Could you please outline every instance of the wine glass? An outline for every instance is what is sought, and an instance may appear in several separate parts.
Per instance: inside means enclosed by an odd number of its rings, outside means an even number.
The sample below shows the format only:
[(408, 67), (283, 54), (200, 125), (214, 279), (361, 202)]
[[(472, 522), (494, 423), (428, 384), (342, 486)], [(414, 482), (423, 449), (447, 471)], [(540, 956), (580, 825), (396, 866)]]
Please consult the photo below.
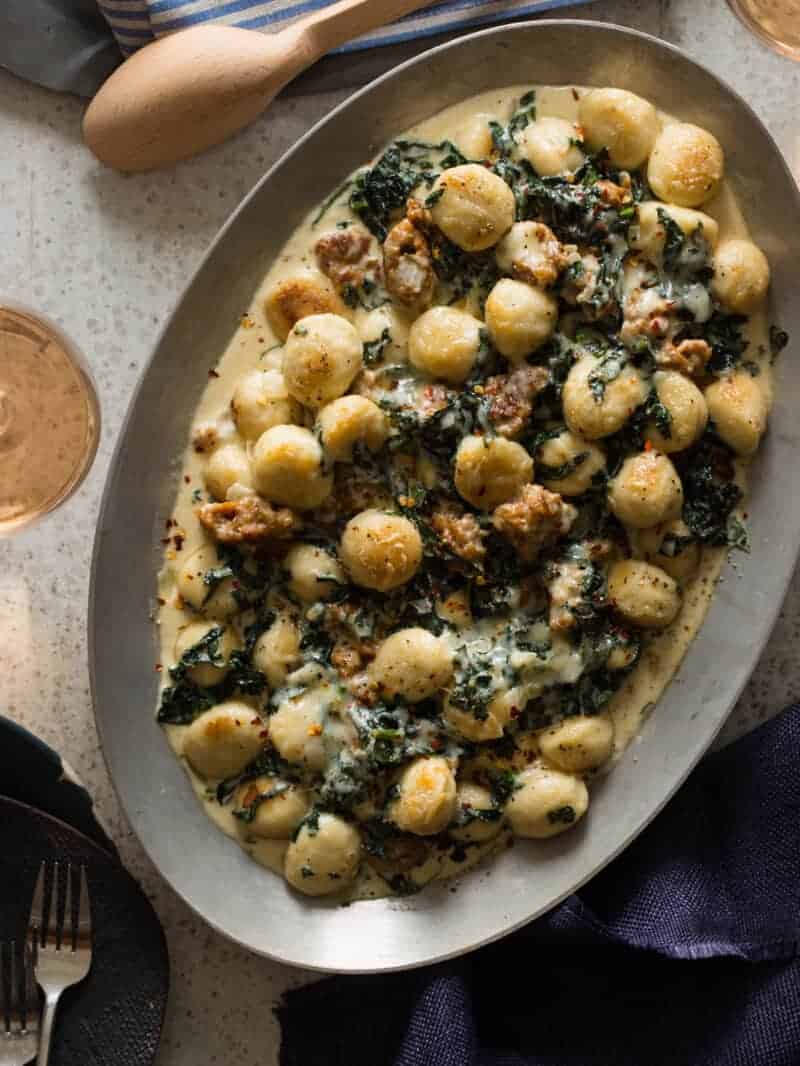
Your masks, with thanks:
[(733, 11), (748, 28), (765, 43), (776, 51), (794, 60), (800, 60), (800, 0), (728, 0), (729, 5)]
[(77, 347), (54, 322), (41, 313), (0, 295), (0, 535), (12, 534), (54, 510), (76, 491), (91, 467), (99, 442), (100, 412), (97, 394), (87, 363)]

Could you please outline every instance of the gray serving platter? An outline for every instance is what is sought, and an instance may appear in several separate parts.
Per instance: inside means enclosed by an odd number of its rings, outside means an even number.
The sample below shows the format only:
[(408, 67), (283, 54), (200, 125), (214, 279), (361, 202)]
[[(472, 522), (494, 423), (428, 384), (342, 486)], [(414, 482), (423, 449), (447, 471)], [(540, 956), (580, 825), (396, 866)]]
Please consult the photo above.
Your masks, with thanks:
[(800, 305), (794, 297), (800, 230), (799, 193), (775, 143), (747, 103), (709, 71), (657, 39), (609, 24), (555, 20), (488, 29), (425, 52), (354, 95), (304, 136), (250, 193), (219, 234), (165, 327), (132, 402), (107, 482), (95, 541), (89, 615), (92, 687), (97, 723), (108, 767), (129, 821), (154, 863), (175, 891), (216, 930), (257, 952), (300, 966), (326, 971), (369, 972), (406, 968), (460, 954), (509, 932), (555, 905), (609, 862), (657, 813), (707, 749), (736, 700), (770, 633), (794, 565), (800, 538), (800, 495), (790, 488), (800, 441), (800, 368), (790, 346), (777, 367), (776, 398), (769, 432), (754, 469), (751, 511), (752, 552), (728, 566), (707, 620), (672, 683), (620, 764), (594, 791), (590, 815), (575, 831), (549, 842), (521, 844), (453, 886), (431, 887), (411, 899), (362, 902), (343, 907), (299, 897), (281, 879), (264, 870), (209, 822), (155, 720), (157, 637), (152, 620), (161, 531), (173, 504), (180, 455), (210, 367), (215, 364), (271, 262), (304, 214), (400, 130), (476, 92), (517, 83), (610, 85), (634, 90), (660, 107), (711, 129), (726, 148), (729, 177), (773, 269), (772, 314), (793, 338), (800, 336)]

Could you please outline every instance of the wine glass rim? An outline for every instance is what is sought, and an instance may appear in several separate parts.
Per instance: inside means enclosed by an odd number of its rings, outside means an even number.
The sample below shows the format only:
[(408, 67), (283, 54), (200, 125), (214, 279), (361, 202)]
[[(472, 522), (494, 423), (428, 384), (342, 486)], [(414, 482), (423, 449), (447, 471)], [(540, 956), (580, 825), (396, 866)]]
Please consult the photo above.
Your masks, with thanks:
[(98, 450), (102, 427), (102, 415), (97, 385), (85, 354), (75, 340), (50, 315), (27, 303), (0, 291), (0, 312), (5, 310), (30, 319), (39, 325), (58, 342), (67, 358), (80, 377), (84, 387), (84, 395), (88, 409), (90, 430), (87, 436), (87, 447), (71, 475), (60, 489), (46, 502), (38, 513), (10, 523), (3, 532), (12, 535), (30, 527), (57, 509), (74, 495), (83, 483), (93, 465)]
[(759, 22), (754, 19), (741, 0), (727, 0), (728, 6), (744, 27), (748, 30), (762, 43), (778, 54), (795, 61), (800, 60), (800, 47), (794, 47), (785, 43), (768, 33)]

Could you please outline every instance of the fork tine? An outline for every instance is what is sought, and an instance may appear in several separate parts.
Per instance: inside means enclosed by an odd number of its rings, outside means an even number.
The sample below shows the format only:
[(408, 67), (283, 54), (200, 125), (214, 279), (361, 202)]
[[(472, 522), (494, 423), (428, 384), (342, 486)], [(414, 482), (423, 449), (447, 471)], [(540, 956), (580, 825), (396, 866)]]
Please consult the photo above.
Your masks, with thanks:
[(0, 1021), (2, 1024), (2, 1032), (7, 1033), (10, 1027), (9, 1006), (9, 997), (7, 994), (7, 974), (6, 969), (7, 957), (7, 947), (5, 942), (0, 942)]
[(40, 1000), (34, 973), (34, 960), (32, 951), (27, 944), (23, 944), (23, 955), (22, 953), (24, 996), (22, 1003), (23, 1009), (23, 1021), (25, 1029), (28, 1033), (37, 1034), (39, 1029)]
[(80, 871), (78, 921), (76, 941), (83, 944), (91, 943), (91, 912), (86, 867), (81, 864)]
[[(28, 925), (33, 939), (35, 939), (38, 945), (45, 945), (48, 937), (49, 916), (50, 908), (50, 896), (45, 893), (47, 863), (42, 861), (38, 873), (31, 906)], [(53, 881), (51, 879), (51, 895)]]
[(72, 934), (73, 930), (72, 903), (72, 869), (71, 864), (67, 862), (64, 874), (63, 894), (59, 883), (59, 896), (61, 905), (56, 913), (56, 949), (59, 950), (69, 945), (69, 949), (73, 950)]

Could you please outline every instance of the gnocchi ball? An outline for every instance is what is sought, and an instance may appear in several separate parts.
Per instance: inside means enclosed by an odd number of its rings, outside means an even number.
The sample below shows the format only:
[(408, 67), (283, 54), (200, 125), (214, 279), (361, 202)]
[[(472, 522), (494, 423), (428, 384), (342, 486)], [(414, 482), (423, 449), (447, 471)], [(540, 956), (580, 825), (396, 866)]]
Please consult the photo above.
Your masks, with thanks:
[(497, 282), (490, 292), (485, 305), (485, 318), (490, 337), (498, 351), (512, 362), (520, 361), (540, 347), (553, 334), (558, 317), (558, 307), (556, 299), (551, 295), (524, 282), (509, 278), (503, 278)]
[(607, 147), (612, 164), (625, 169), (637, 169), (649, 157), (658, 133), (659, 122), (655, 108), (645, 99), (625, 90), (610, 88), (590, 90), (581, 97), (579, 108), (579, 120), (583, 130), (585, 142), (593, 152)]
[(260, 752), (266, 741), (266, 725), (250, 705), (238, 700), (230, 700), (213, 707), (199, 715), (187, 728), (183, 738), (182, 753), (194, 770), (203, 777), (209, 779), (223, 779), (240, 773)]
[(585, 157), (580, 145), (579, 132), (574, 124), (563, 118), (548, 116), (539, 119), (531, 123), (523, 130), (519, 139), (519, 148), (522, 155), (529, 161), (540, 176), (552, 176), (576, 170), (583, 162)]
[(239, 432), (246, 440), (256, 440), (267, 430), (275, 426), (300, 422), (302, 418), (302, 407), (290, 396), (281, 371), (256, 369), (245, 374), (239, 379), (231, 401), (232, 412)]
[(683, 492), (681, 480), (669, 457), (651, 449), (629, 457), (623, 464), (619, 472), (609, 483), (608, 499), (611, 510), (624, 525), (641, 529), (649, 527), (679, 516), (683, 505)]
[(417, 528), (409, 519), (370, 508), (359, 513), (347, 523), (341, 538), (339, 556), (351, 579), (360, 586), (385, 592), (408, 582), (416, 573), (422, 560), (423, 550), (421, 537)]
[(443, 711), (445, 721), (452, 732), (468, 740), (478, 743), (501, 737), (511, 718), (512, 712), (521, 708), (527, 700), (520, 698), (519, 688), (512, 688), (495, 696), (485, 709), (485, 715), (479, 718), (470, 710), (454, 705), (447, 696), (443, 702)]
[(465, 164), (445, 170), (437, 179), (433, 188), (433, 194), (439, 197), (430, 209), (434, 224), (452, 241), (465, 251), (476, 252), (494, 246), (513, 224), (515, 213), (514, 194), (504, 180), (479, 164)]
[(494, 149), (494, 144), (489, 123), (496, 120), (495, 116), (480, 112), (472, 115), (457, 128), (453, 136), (454, 141), (464, 155), (475, 160), (480, 160), (488, 158)]
[(330, 402), (321, 409), (318, 416), (318, 425), (323, 446), (328, 456), (335, 461), (351, 461), (354, 445), (361, 443), (373, 452), (377, 452), (386, 441), (389, 430), (386, 414), (371, 400), (361, 395), (346, 395)]
[(288, 675), (299, 666), (301, 661), (299, 632), (294, 622), (287, 615), (278, 615), (266, 631), (259, 636), (253, 648), (252, 659), (255, 668), (265, 675), (271, 687), (275, 689), (282, 687), (285, 683)]
[(647, 201), (639, 204), (637, 210), (637, 225), (631, 229), (631, 247), (641, 252), (651, 262), (658, 263), (662, 257), (666, 240), (667, 230), (663, 220), (663, 214), (675, 223), (686, 237), (692, 237), (699, 229), (708, 245), (712, 250), (716, 247), (719, 230), (717, 221), (704, 213), (699, 211), (670, 204), (665, 204), (655, 201)]
[(449, 833), (452, 838), (465, 843), (483, 843), (496, 837), (502, 828), (502, 813), (495, 804), (491, 792), (483, 786), (475, 782), (465, 781), (458, 784), (456, 795), (456, 805), (455, 826), (449, 829)]
[(213, 661), (199, 663), (188, 668), (186, 672), (188, 679), (193, 683), (202, 687), (209, 687), (219, 684), (228, 673), (230, 656), (237, 648), (235, 633), (228, 627), (219, 627), (215, 622), (197, 622), (187, 626), (178, 633), (175, 646), (175, 657), (179, 662), (183, 655), (202, 641), (215, 628), (222, 629), (215, 644), (208, 649), (207, 657)]
[(434, 835), (443, 831), (453, 819), (456, 811), (456, 778), (446, 758), (435, 756), (421, 756), (416, 758), (404, 768), (397, 783), (398, 795), (390, 806), (389, 817), (401, 830), (423, 836)]
[(516, 496), (524, 486), (533, 480), (534, 461), (522, 445), (502, 437), (496, 437), (490, 440), (476, 435), (469, 435), (462, 440), (456, 453), (454, 478), (455, 486), (460, 495), (475, 507), (485, 511), (489, 511)]
[(299, 402), (309, 407), (316, 408), (344, 394), (363, 365), (362, 359), (363, 345), (355, 327), (342, 316), (334, 314), (315, 314), (300, 320), (292, 329), (284, 345), (283, 358), (283, 373), (288, 391)]
[(290, 331), (299, 320), (308, 316), (330, 313), (337, 315), (348, 315), (348, 309), (328, 278), (321, 274), (304, 273), (278, 282), (267, 295), (264, 306), (265, 315), (272, 330), (281, 342), (285, 341)]
[(254, 836), (265, 839), (282, 840), (290, 839), (310, 810), (310, 803), (307, 791), (295, 785), (273, 776), (261, 776), (242, 785), (238, 791), (237, 806), (241, 810), (253, 807), (253, 816), (249, 821), (241, 823), (240, 827), (247, 836)]
[(684, 580), (696, 570), (700, 560), (700, 546), (693, 536), (689, 528), (682, 519), (675, 519), (646, 530), (637, 531), (632, 543), (637, 554), (641, 555), (646, 561), (661, 568), (678, 582)]
[(669, 416), (668, 432), (662, 430), (655, 421), (648, 424), (647, 436), (655, 448), (665, 453), (681, 451), (692, 445), (704, 432), (708, 419), (708, 408), (702, 392), (690, 379), (675, 371), (659, 371), (654, 376), (654, 384), (658, 398)]
[(269, 501), (302, 510), (314, 509), (330, 495), (333, 482), (332, 477), (323, 473), (323, 455), (321, 446), (312, 432), (302, 427), (290, 425), (272, 427), (264, 433), (255, 444), (252, 457), (257, 490)]
[(596, 769), (610, 758), (613, 746), (614, 731), (610, 717), (606, 715), (590, 716), (573, 716), (565, 719), (557, 725), (540, 733), (538, 739), (541, 754), (548, 763), (565, 772), (577, 774)]
[(582, 357), (572, 366), (563, 388), (562, 397), (564, 414), (567, 425), (573, 433), (589, 440), (596, 440), (614, 433), (622, 427), (640, 404), (647, 398), (647, 388), (641, 375), (634, 365), (626, 365), (616, 378), (606, 383), (601, 396), (592, 387), (602, 360), (588, 353)]
[(239, 444), (229, 443), (215, 449), (209, 458), (204, 473), (204, 478), (207, 489), (216, 500), (224, 501), (233, 486), (241, 486), (247, 489), (253, 489), (253, 478), (250, 461), (244, 449)]
[(389, 303), (370, 310), (361, 309), (357, 312), (356, 327), (364, 344), (380, 347), (382, 362), (390, 364), (407, 362), (408, 323), (399, 311)]
[(767, 292), (770, 281), (770, 267), (765, 255), (757, 245), (748, 240), (730, 239), (725, 241), (718, 247), (714, 260), (714, 275), (711, 286), (713, 294), (726, 310), (736, 314), (749, 314), (760, 304)]
[(711, 133), (695, 125), (684, 123), (675, 123), (665, 127), (656, 139), (650, 157), (647, 175), (650, 186), (657, 197), (669, 203), (684, 207), (699, 207), (714, 196), (722, 180), (724, 171), (724, 154), (721, 145)]
[(572, 774), (540, 764), (535, 764), (518, 774), (516, 781), (518, 787), (512, 794), (506, 808), (506, 814), (512, 830), (516, 836), (540, 839), (554, 836), (573, 826), (587, 812), (589, 800), (588, 791), (582, 779)]
[(617, 614), (626, 621), (644, 628), (662, 628), (672, 623), (680, 608), (680, 597), (675, 580), (659, 567), (639, 560), (625, 560), (613, 564), (608, 575), (608, 596)]
[(767, 426), (768, 402), (758, 378), (745, 371), (737, 371), (716, 381), (704, 391), (709, 413), (719, 435), (740, 456), (753, 455)]
[(289, 884), (298, 891), (309, 896), (320, 896), (335, 893), (351, 885), (355, 880), (359, 869), (361, 850), (361, 839), (357, 828), (337, 815), (321, 813), (315, 823), (310, 821), (303, 824), (295, 840), (290, 843), (284, 859), (284, 875)]
[(329, 598), (338, 588), (347, 583), (347, 579), (343, 569), (337, 560), (322, 548), (308, 544), (297, 544), (290, 549), (285, 558), (284, 565), (289, 573), (289, 589), (299, 599), (307, 603), (315, 603)]
[(453, 384), (463, 383), (469, 376), (481, 349), (481, 322), (467, 312), (446, 306), (435, 306), (426, 311), (415, 320), (410, 329), (408, 341), (408, 354), (411, 363), (426, 374)]
[(496, 264), (502, 273), (514, 276), (523, 281), (546, 288), (557, 280), (562, 261), (562, 249), (560, 243), (551, 230), (541, 222), (524, 221), (515, 223), (499, 243), (495, 251)]
[(234, 594), (235, 584), (234, 577), (227, 578), (217, 583), (209, 584), (204, 580), (207, 573), (220, 567), (221, 562), (215, 546), (207, 543), (192, 552), (183, 563), (177, 573), (176, 587), (181, 600), (191, 608), (209, 618), (226, 619), (239, 611), (239, 606)]
[[(538, 449), (537, 460), (540, 465), (538, 476), (543, 485), (549, 490), (568, 497), (581, 495), (591, 487), (595, 475), (605, 468), (606, 462), (605, 455), (598, 446), (565, 429), (556, 436), (545, 441)], [(561, 476), (552, 476), (553, 473)]]
[(452, 655), (446, 641), (417, 626), (396, 631), (383, 641), (369, 669), (370, 679), (378, 685), (382, 693), (391, 698), (401, 696), (410, 702), (415, 703), (433, 696), (450, 681), (453, 671)]
[(289, 763), (299, 765), (311, 771), (322, 772), (328, 763), (323, 736), (326, 701), (318, 690), (312, 688), (304, 691), (301, 695), (285, 700), (269, 718), (269, 738), (281, 757)]

